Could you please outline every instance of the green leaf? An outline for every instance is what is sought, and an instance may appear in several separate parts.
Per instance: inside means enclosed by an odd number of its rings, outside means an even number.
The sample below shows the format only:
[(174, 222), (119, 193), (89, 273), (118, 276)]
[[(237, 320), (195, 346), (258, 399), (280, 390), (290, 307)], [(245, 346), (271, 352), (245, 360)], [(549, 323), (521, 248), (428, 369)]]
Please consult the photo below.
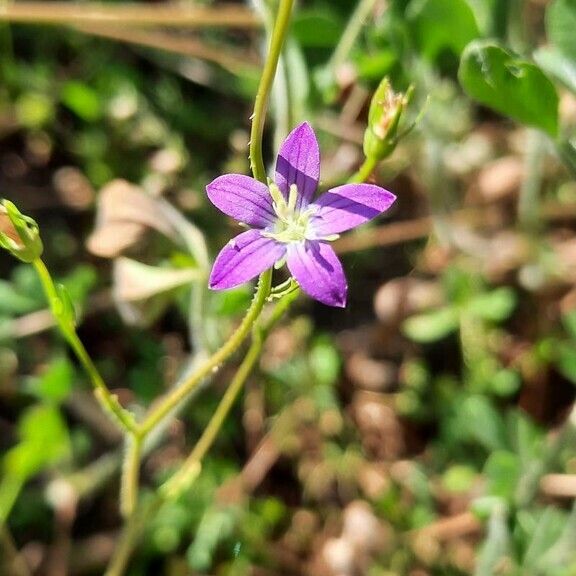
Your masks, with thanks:
[(38, 307), (38, 302), (29, 296), (20, 291), (10, 282), (4, 280), (0, 280), (0, 313), (11, 315), (20, 315), (31, 311)]
[(476, 41), (469, 44), (463, 53), (458, 74), (460, 82), (464, 89), (472, 98), (504, 115), (527, 125), (538, 128), (555, 137), (558, 131), (558, 96), (552, 83), (536, 65), (515, 56), (501, 47), (488, 41)]
[(5, 473), (16, 478), (27, 479), (42, 469), (55, 463), (69, 453), (69, 439), (66, 425), (57, 409), (48, 405), (38, 405), (26, 410), (18, 423), (20, 442), (6, 453), (3, 463)]
[(538, 65), (549, 74), (563, 84), (572, 92), (576, 94), (576, 61), (566, 56), (556, 48), (550, 47), (541, 47), (534, 52), (533, 56)]
[(332, 10), (322, 9), (304, 9), (298, 11), (295, 16), (292, 25), (292, 32), (295, 37), (303, 47), (322, 48), (331, 48), (337, 44), (342, 34), (343, 27), (341, 22), (335, 17)]
[(564, 327), (572, 339), (576, 341), (576, 310), (573, 310), (562, 316), (562, 323)]
[(491, 402), (484, 396), (469, 396), (462, 404), (458, 413), (461, 427), (465, 434), (489, 451), (499, 450), (508, 448), (508, 443), (505, 425), (501, 415)]
[(332, 341), (327, 337), (319, 337), (314, 343), (310, 351), (309, 356), (310, 366), (319, 385), (326, 386), (332, 386), (336, 381), (340, 372), (340, 357)]
[(476, 297), (468, 304), (467, 311), (485, 320), (493, 322), (501, 322), (509, 317), (513, 310), (516, 304), (516, 296), (512, 288), (505, 287), (501, 287)]
[(42, 399), (48, 402), (60, 403), (67, 398), (71, 391), (75, 374), (72, 365), (66, 357), (60, 357), (53, 360), (41, 376), (32, 380), (31, 383), (32, 391)]
[(556, 365), (561, 374), (574, 384), (576, 384), (576, 349), (572, 343), (560, 342), (558, 345), (556, 352)]
[(556, 47), (566, 56), (572, 60), (576, 60), (576, 0), (556, 0), (549, 5), (546, 14), (546, 28), (549, 41)]
[(458, 326), (458, 316), (457, 311), (453, 308), (448, 307), (418, 315), (413, 316), (405, 321), (402, 328), (404, 333), (411, 339), (420, 343), (432, 343), (445, 337), (456, 330)]
[[(532, 570), (537, 567), (542, 570), (546, 563), (546, 553), (550, 551), (559, 540), (566, 525), (566, 514), (554, 507), (550, 506), (539, 512), (537, 516), (531, 520), (535, 525), (528, 535), (526, 533), (526, 539), (528, 543), (523, 559), (523, 566), (528, 574)], [(541, 572), (547, 574), (553, 572)]]
[(522, 381), (518, 373), (511, 369), (503, 369), (496, 372), (491, 379), (490, 390), (495, 394), (501, 397), (508, 397), (516, 393), (520, 388), (522, 384)]
[(81, 82), (72, 80), (65, 83), (60, 94), (62, 103), (78, 116), (88, 122), (94, 122), (100, 119), (102, 115), (102, 107), (100, 98), (97, 92), (87, 85)]
[(478, 476), (477, 472), (472, 467), (465, 465), (460, 465), (456, 464), (449, 467), (443, 475), (442, 474), (441, 482), (444, 489), (450, 492), (456, 493), (469, 491), (473, 486)]
[(516, 488), (520, 475), (521, 468), (519, 459), (517, 455), (511, 452), (505, 451), (496, 451), (491, 454), (484, 467), (484, 473), (488, 482), (487, 491), (488, 495), (500, 497), (508, 501), (513, 499)]
[(479, 36), (479, 29), (472, 9), (465, 0), (416, 0), (411, 3), (408, 9), (409, 26), (415, 43), (422, 55), (427, 59), (434, 61), (443, 51), (450, 51), (457, 56), (461, 54), (468, 43)]
[(15, 110), (19, 123), (26, 128), (33, 129), (39, 129), (44, 127), (54, 119), (55, 115), (55, 111), (54, 104), (51, 98), (41, 93), (26, 91), (18, 98), (15, 104)]
[(205, 571), (212, 565), (212, 561), (217, 547), (220, 542), (230, 536), (236, 522), (237, 508), (220, 509), (215, 507), (207, 510), (201, 520), (196, 531), (194, 541), (187, 551), (187, 559), (190, 566), (196, 570)]

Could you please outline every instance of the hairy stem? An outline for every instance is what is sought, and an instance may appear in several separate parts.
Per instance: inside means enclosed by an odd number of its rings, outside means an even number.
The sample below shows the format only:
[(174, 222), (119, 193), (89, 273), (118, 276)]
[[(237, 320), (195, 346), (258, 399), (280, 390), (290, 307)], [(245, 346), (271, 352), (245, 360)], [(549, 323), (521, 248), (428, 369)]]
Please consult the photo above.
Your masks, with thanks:
[(250, 164), (253, 175), (256, 179), (266, 183), (266, 171), (263, 159), (262, 146), (263, 129), (268, 102), (282, 49), (286, 39), (293, 4), (293, 0), (281, 0), (269, 46), (268, 56), (265, 63), (255, 100), (250, 139)]
[(151, 410), (149, 414), (144, 420), (138, 430), (139, 435), (144, 438), (201, 383), (204, 378), (218, 369), (225, 360), (236, 351), (248, 335), (251, 329), (261, 312), (269, 293), (271, 284), (272, 270), (268, 270), (261, 275), (257, 290), (251, 305), (240, 325), (228, 341), (197, 370), (177, 388), (169, 393), (155, 406)]
[(364, 182), (368, 180), (375, 170), (378, 162), (374, 157), (367, 157), (356, 173), (347, 181), (350, 183), (360, 183)]
[(118, 545), (105, 576), (123, 576), (133, 551), (147, 523), (158, 510), (163, 502), (177, 497), (184, 491), (188, 489), (200, 473), (204, 458), (216, 439), (220, 430), (252, 370), (261, 354), (263, 344), (268, 333), (281, 318), (299, 294), (299, 290), (295, 290), (279, 300), (272, 313), (262, 327), (254, 326), (251, 346), (210, 421), (191, 453), (175, 475), (166, 482), (152, 499), (146, 502), (132, 513), (123, 531)]
[(95, 390), (95, 395), (105, 412), (112, 416), (120, 428), (133, 434), (137, 432), (136, 424), (132, 415), (120, 405), (117, 399), (108, 388), (74, 329), (69, 324), (64, 322), (62, 315), (62, 300), (58, 293), (51, 276), (44, 263), (41, 259), (37, 259), (33, 263), (41, 281), (47, 299), (60, 331), (76, 355), (92, 383)]
[(124, 518), (129, 518), (136, 508), (139, 486), (139, 474), (143, 441), (141, 437), (133, 436), (126, 439), (126, 452), (123, 463), (123, 468), (121, 478), (120, 509)]

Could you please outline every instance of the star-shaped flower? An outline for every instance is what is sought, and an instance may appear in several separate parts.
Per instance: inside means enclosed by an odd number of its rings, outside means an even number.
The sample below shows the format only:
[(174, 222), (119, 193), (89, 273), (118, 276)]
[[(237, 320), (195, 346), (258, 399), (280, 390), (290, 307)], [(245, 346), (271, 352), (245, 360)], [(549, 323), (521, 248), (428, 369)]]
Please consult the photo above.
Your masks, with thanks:
[(379, 186), (368, 184), (346, 184), (329, 190), (313, 200), (319, 182), (320, 156), (316, 136), (308, 123), (302, 123), (291, 132), (281, 146), (276, 162), (275, 181), (268, 185), (245, 175), (227, 174), (217, 178), (207, 186), (208, 197), (222, 212), (253, 228), (236, 236), (221, 251), (215, 261), (209, 281), (210, 288), (217, 290), (231, 288), (251, 280), (274, 265), (285, 260), (291, 274), (307, 294), (326, 305), (344, 307), (346, 303), (347, 283), (341, 263), (329, 243), (341, 233), (372, 219), (388, 209), (397, 197)]

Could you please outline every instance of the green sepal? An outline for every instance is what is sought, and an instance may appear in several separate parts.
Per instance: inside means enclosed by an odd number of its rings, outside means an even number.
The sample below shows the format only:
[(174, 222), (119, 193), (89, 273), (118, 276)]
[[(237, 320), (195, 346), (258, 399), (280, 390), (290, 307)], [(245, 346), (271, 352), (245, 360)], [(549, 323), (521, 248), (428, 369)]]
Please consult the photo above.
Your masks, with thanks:
[(25, 263), (30, 263), (38, 259), (41, 255), (43, 251), (43, 245), (41, 240), (37, 223), (31, 218), (22, 214), (14, 204), (8, 200), (2, 200), (0, 204), (0, 246)]
[(403, 134), (399, 134), (399, 127), (401, 119), (412, 97), (413, 87), (409, 88), (405, 94), (394, 92), (387, 77), (383, 77), (372, 98), (368, 116), (368, 125), (364, 135), (363, 147), (365, 156), (379, 161), (389, 156), (394, 150)]

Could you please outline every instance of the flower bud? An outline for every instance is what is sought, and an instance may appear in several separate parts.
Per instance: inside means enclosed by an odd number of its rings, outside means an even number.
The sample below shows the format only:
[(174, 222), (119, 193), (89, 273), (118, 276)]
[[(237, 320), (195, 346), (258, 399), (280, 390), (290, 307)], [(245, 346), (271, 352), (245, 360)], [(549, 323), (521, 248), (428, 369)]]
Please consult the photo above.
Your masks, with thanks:
[(20, 213), (17, 207), (11, 202), (7, 200), (2, 200), (0, 204), (0, 247), (5, 249), (17, 258), (26, 263), (30, 263), (39, 258), (43, 251), (43, 246), (40, 238), (38, 226), (34, 220)]
[(400, 121), (411, 99), (413, 88), (409, 88), (406, 93), (394, 93), (389, 81), (386, 76), (381, 82), (373, 96), (369, 109), (368, 126), (364, 135), (364, 153), (367, 158), (373, 158), (379, 161), (390, 155), (395, 148), (401, 136), (398, 131)]

